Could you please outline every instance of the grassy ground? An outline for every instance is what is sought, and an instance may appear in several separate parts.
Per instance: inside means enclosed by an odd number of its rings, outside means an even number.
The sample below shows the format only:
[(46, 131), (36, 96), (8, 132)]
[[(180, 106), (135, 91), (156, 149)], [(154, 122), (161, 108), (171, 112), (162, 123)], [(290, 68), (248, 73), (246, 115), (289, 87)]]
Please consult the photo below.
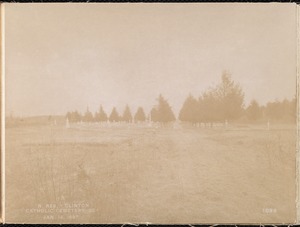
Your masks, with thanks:
[[(295, 218), (295, 152), (296, 140), (295, 129), (280, 127), (276, 129), (268, 130), (261, 128), (242, 127), (210, 129), (190, 128), (173, 129), (169, 128), (144, 128), (130, 127), (108, 128), (86, 127), (68, 128), (49, 125), (45, 126), (25, 126), (6, 129), (6, 218), (8, 222), (63, 223), (88, 223), (139, 223), (143, 222), (160, 223), (230, 223), (234, 222), (245, 223), (271, 223), (293, 222)], [(57, 210), (71, 207), (78, 206), (73, 210)], [(44, 212), (38, 208), (49, 210)]]

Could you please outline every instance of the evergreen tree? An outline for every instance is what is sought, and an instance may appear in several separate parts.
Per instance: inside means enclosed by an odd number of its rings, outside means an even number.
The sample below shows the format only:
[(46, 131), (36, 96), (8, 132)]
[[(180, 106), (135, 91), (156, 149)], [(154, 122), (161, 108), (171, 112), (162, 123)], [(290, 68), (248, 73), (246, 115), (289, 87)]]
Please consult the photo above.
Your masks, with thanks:
[(93, 119), (93, 114), (89, 111), (88, 107), (86, 111), (86, 112), (83, 118), (83, 121), (86, 122), (91, 122), (95, 119)]
[(238, 118), (243, 114), (244, 110), (243, 105), (244, 107), (244, 94), (239, 84), (237, 84), (232, 80), (230, 75), (226, 71), (222, 75), (220, 84), (213, 88), (211, 88), (204, 92), (200, 97), (198, 101), (199, 105), (198, 104), (199, 112), (199, 120), (206, 122), (210, 122), (230, 120), (234, 120)]
[(237, 84), (233, 81), (231, 77), (227, 72), (223, 72), (222, 76), (222, 80), (217, 89), (218, 99), (219, 97), (221, 106), (220, 111), (222, 111), (222, 116), (223, 120), (232, 120), (236, 119), (241, 116), (243, 112), (244, 98), (244, 94), (239, 84)]
[(158, 116), (158, 112), (157, 107), (153, 107), (151, 110), (150, 115), (151, 117), (151, 121), (156, 122), (160, 121), (159, 120)]
[(66, 118), (70, 119), (69, 120), (69, 122), (77, 122), (81, 121), (81, 115), (76, 111), (72, 112), (68, 112), (66, 116)]
[(186, 122), (195, 123), (199, 121), (199, 104), (197, 100), (191, 95), (189, 95), (185, 101), (182, 108), (181, 109), (179, 115), (179, 120)]
[(104, 110), (102, 106), (102, 104), (99, 109), (99, 113), (98, 111), (95, 115), (95, 118), (97, 122), (102, 122), (107, 121), (108, 118), (107, 115)]
[(259, 105), (256, 100), (252, 100), (250, 104), (246, 110), (246, 114), (249, 120), (255, 121), (261, 118), (262, 116), (262, 110), (260, 106)]
[(126, 105), (122, 118), (123, 121), (128, 122), (126, 123), (132, 122), (132, 115), (130, 109), (128, 105)]
[(143, 122), (147, 119), (146, 118), (144, 111), (142, 107), (139, 107), (134, 117), (134, 121), (137, 122)]
[(277, 120), (281, 119), (283, 115), (283, 111), (281, 107), (281, 103), (277, 100), (273, 102), (268, 102), (266, 105), (266, 115), (268, 119)]
[(157, 112), (157, 121), (164, 123), (170, 122), (175, 120), (175, 116), (172, 110), (170, 105), (169, 104), (166, 99), (164, 99), (162, 95), (159, 95), (158, 102), (158, 104), (156, 108)]
[(109, 121), (112, 122), (118, 122), (120, 119), (119, 115), (115, 107), (113, 107), (112, 111), (109, 117)]
[(203, 93), (200, 97), (198, 101), (199, 103), (200, 117), (201, 121), (208, 123), (209, 122), (214, 122), (224, 120), (223, 118), (224, 118), (222, 114), (222, 103), (219, 96), (218, 95), (217, 91), (214, 89), (209, 89), (209, 90)]
[(295, 98), (290, 101), (289, 102), (286, 98), (282, 101), (281, 102), (277, 100), (273, 102), (268, 102), (265, 107), (265, 114), (267, 118), (275, 121), (288, 122), (295, 122), (296, 118), (296, 113), (297, 115), (296, 108), (296, 98)]

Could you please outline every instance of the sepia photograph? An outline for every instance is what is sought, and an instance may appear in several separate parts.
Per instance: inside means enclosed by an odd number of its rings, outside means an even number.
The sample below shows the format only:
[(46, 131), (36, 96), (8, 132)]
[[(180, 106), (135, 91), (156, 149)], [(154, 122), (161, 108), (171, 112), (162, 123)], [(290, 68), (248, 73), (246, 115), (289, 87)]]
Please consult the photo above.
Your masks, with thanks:
[(5, 223), (76, 223), (195, 224), (220, 223), (259, 224), (294, 224), (297, 219), (296, 150), (297, 144), (297, 6), (293, 3), (242, 3), (224, 3), (220, 4), (206, 3), (86, 3), (34, 4), (6, 3), (1, 5), (2, 49), (2, 152), (2, 207)]

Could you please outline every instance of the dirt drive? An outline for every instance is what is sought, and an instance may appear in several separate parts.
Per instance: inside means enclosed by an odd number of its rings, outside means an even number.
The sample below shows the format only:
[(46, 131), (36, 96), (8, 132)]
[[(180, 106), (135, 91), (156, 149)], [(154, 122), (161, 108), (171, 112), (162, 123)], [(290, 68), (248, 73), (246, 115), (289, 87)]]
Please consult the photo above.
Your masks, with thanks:
[(228, 223), (233, 222), (248, 223), (253, 222), (270, 223), (295, 222), (295, 154), (296, 138), (295, 129), (287, 128), (266, 130), (261, 128), (236, 128), (222, 129), (185, 128), (175, 129), (171, 128), (127, 127), (114, 128), (88, 127), (76, 127), (66, 128), (60, 125), (54, 126), (27, 126), (6, 128), (6, 210), (7, 222), (29, 220), (38, 223), (63, 223), (70, 222), (113, 223)]

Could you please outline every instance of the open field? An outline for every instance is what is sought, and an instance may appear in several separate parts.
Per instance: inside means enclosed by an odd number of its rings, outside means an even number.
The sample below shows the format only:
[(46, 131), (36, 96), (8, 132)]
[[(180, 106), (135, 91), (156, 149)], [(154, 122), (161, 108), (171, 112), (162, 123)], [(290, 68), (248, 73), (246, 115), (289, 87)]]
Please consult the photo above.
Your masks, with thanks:
[[(88, 222), (93, 223), (139, 223), (143, 222), (160, 223), (227, 223), (234, 222), (247, 223), (252, 222), (271, 223), (293, 222), (296, 216), (295, 207), (295, 164), (296, 130), (290, 127), (270, 130), (249, 127), (224, 129), (183, 128), (179, 129), (167, 128), (147, 128), (129, 127), (109, 128), (85, 127), (68, 129), (61, 125), (15, 127), (6, 129), (6, 220), (42, 223)], [(60, 210), (75, 207), (76, 209)]]

